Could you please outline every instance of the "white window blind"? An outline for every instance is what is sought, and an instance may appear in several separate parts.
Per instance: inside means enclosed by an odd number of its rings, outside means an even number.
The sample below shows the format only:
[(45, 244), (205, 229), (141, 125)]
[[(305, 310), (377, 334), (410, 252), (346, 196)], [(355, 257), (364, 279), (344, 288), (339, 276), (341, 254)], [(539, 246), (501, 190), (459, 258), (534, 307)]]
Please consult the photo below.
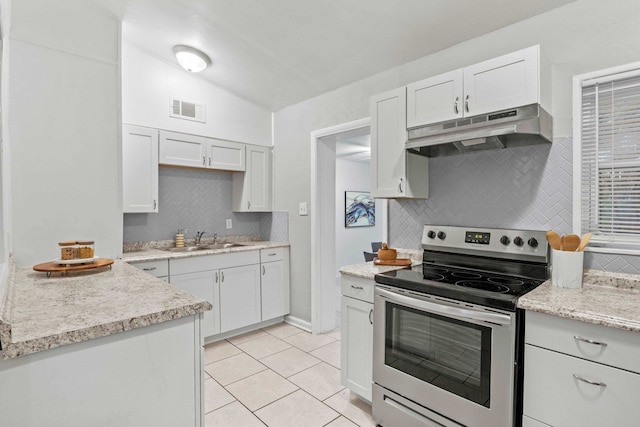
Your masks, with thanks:
[(581, 125), (581, 191), (580, 198), (581, 226), (582, 232), (593, 232), (597, 241), (617, 243), (640, 244), (640, 72), (634, 72), (602, 77), (582, 83)]

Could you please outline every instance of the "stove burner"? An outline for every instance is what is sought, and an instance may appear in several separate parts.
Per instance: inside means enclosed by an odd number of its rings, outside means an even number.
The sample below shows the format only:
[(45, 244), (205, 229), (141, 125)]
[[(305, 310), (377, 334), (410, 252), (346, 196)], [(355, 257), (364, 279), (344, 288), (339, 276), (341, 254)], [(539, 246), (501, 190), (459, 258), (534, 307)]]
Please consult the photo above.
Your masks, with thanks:
[(513, 278), (501, 277), (489, 277), (487, 280), (490, 282), (499, 284), (510, 285), (523, 285), (524, 281), (517, 279)]
[(444, 279), (444, 276), (441, 274), (439, 274), (431, 272), (425, 272), (427, 271), (423, 272), (423, 276), (425, 280), (440, 281)]
[(507, 293), (509, 292), (509, 288), (507, 286), (500, 284), (482, 281), (472, 280), (463, 280), (455, 283), (457, 286), (473, 288), (488, 291), (490, 292)]
[(481, 274), (466, 272), (460, 272), (456, 271), (451, 273), (452, 276), (458, 278), (468, 280), (481, 278), (482, 276)]

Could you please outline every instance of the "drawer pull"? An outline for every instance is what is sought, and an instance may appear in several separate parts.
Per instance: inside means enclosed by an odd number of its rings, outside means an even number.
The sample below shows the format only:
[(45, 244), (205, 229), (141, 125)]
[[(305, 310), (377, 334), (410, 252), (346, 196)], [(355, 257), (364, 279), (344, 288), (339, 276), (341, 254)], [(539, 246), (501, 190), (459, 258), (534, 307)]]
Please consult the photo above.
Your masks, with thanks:
[(363, 288), (364, 287), (360, 286), (351, 285), (351, 288), (359, 290), (362, 290)]
[(147, 267), (149, 268), (144, 268), (141, 270), (146, 271), (152, 271), (158, 269), (155, 267)]
[(593, 340), (578, 336), (574, 336), (575, 341), (576, 340), (585, 342), (591, 344), (603, 346), (607, 346), (607, 343)]
[(577, 374), (573, 374), (573, 377), (577, 380), (593, 385), (602, 387), (606, 387), (606, 384), (602, 382), (599, 382), (586, 379)]
[(269, 253), (268, 256), (275, 256), (278, 254), (274, 253)]

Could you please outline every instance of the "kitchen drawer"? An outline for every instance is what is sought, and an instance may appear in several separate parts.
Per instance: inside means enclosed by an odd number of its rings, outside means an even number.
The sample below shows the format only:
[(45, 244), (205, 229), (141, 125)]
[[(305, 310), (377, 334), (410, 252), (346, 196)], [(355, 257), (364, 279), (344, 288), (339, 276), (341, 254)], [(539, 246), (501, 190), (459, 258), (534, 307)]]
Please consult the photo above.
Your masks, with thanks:
[[(640, 407), (637, 403), (637, 391), (640, 387), (640, 375), (530, 345), (525, 345), (524, 400), (524, 415), (555, 427), (568, 427), (637, 426), (640, 418)], [(606, 386), (595, 385), (576, 379), (575, 374), (585, 379), (606, 384)]]
[(260, 262), (262, 263), (275, 261), (279, 261), (284, 259), (288, 248), (282, 247), (277, 248), (263, 249), (260, 250)]
[[(550, 349), (600, 363), (640, 373), (640, 333), (637, 333), (549, 315), (527, 311), (525, 339), (526, 343)], [(584, 339), (603, 343), (604, 345), (595, 344), (584, 341)]]
[(341, 277), (341, 291), (342, 295), (370, 303), (374, 303), (374, 289), (375, 283), (373, 279), (368, 279), (342, 274)]
[(257, 249), (252, 251), (247, 251), (226, 253), (211, 255), (195, 256), (170, 260), (171, 275), (182, 274), (203, 271), (254, 264), (259, 264), (260, 260), (260, 255)]
[(131, 265), (148, 273), (156, 277), (165, 277), (169, 275), (169, 264), (168, 260), (161, 260), (157, 261), (149, 261), (130, 263)]

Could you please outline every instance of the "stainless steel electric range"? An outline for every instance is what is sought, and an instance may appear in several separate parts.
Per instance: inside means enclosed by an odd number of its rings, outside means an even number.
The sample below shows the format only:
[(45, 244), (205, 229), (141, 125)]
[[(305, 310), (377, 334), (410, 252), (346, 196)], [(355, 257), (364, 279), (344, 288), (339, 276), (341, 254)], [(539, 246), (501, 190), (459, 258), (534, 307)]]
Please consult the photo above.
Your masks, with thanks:
[(518, 298), (537, 287), (549, 277), (549, 251), (544, 231), (497, 229), (426, 225), (423, 232), (422, 244), (424, 251), (422, 266), (394, 271), (377, 275), (374, 301), (373, 418), (382, 427), (442, 426), (494, 427), (519, 426), (521, 421), (521, 396), (524, 313), (516, 308)]

